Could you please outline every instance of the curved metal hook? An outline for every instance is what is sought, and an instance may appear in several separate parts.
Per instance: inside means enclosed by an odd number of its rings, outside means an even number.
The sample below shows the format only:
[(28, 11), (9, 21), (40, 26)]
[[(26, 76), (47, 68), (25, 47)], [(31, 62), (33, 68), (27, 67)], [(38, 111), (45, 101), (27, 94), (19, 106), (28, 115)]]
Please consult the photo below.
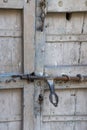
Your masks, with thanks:
[(52, 104), (56, 107), (57, 107), (59, 99), (58, 98), (57, 94), (55, 93), (54, 82), (53, 80), (47, 80), (47, 81), (50, 91), (49, 99)]

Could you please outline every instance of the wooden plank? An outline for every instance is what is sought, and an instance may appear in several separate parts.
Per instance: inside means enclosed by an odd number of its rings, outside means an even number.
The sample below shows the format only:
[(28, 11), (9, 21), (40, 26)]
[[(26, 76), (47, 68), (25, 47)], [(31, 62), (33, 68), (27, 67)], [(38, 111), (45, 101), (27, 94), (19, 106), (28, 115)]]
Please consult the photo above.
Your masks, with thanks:
[(22, 64), (23, 59), (22, 54), (22, 19), (21, 21), (22, 17), (22, 11), (20, 10), (8, 10), (10, 9), (6, 10), (2, 9), (0, 11), (0, 73), (20, 72), (24, 71), (22, 70), (22, 66), (23, 62)]
[[(74, 89), (87, 89), (87, 82), (65, 82), (58, 81), (54, 82), (55, 84), (55, 89), (57, 90), (61, 90)], [(49, 91), (49, 88), (50, 87), (46, 86), (44, 88), (45, 90), (45, 94), (48, 89)], [(48, 100), (47, 104), (49, 102)]]
[(18, 10), (12, 9), (13, 10), (7, 9), (8, 10), (2, 9), (0, 9), (0, 32), (3, 31), (8, 31), (6, 33), (10, 31), (21, 31), (22, 33), (22, 22), (23, 24), (22, 19), (22, 10)]
[[(76, 97), (72, 95), (75, 95), (75, 89), (71, 89), (73, 90), (56, 90), (56, 92), (59, 98), (58, 107), (55, 107), (50, 103), (49, 98), (49, 92), (48, 90), (45, 94), (44, 92), (44, 97), (45, 101), (44, 99), (44, 104), (43, 108), (46, 108), (44, 109), (43, 110), (43, 116), (50, 116), (48, 117), (52, 116), (56, 116), (55, 117), (58, 115), (62, 115), (61, 116), (67, 115), (65, 116), (69, 115), (72, 116), (70, 115), (74, 115), (75, 111), (75, 99)], [(48, 105), (47, 106), (47, 101), (49, 101)]]
[(87, 46), (86, 42), (82, 42), (80, 43), (79, 56), (79, 64), (87, 64), (86, 60), (87, 58), (87, 52), (86, 54), (87, 50)]
[(43, 71), (44, 67), (43, 69), (44, 65), (44, 61), (45, 49), (45, 32), (43, 32), (37, 31), (36, 36), (36, 60), (35, 64), (36, 62), (35, 66), (36, 65), (35, 69), (36, 73), (42, 75), (44, 70)]
[(80, 121), (87, 121), (87, 116), (71, 116), (73, 115), (69, 116), (59, 116), (55, 115), (57, 116), (49, 116), (51, 117), (47, 116), (43, 116), (43, 122), (69, 122), (73, 120), (73, 122)]
[[(71, 121), (72, 122), (51, 122), (51, 129), (49, 130), (53, 130), (55, 127), (55, 129), (66, 130), (75, 130), (73, 129), (77, 130), (85, 128), (83, 129), (86, 130), (87, 128), (87, 121), (79, 121), (75, 122)], [(47, 130), (47, 129), (46, 128), (46, 130)]]
[(10, 130), (11, 130), (12, 126), (13, 128), (13, 130), (15, 130), (15, 128), (18, 129), (20, 129), (22, 121), (22, 107), (21, 109), (22, 105), (22, 89), (8, 89), (3, 90), (0, 90), (0, 107), (1, 105), (0, 110), (0, 129), (5, 129), (3, 128)]
[(4, 8), (11, 9), (23, 9), (23, 0), (1, 0), (0, 2), (0, 6), (1, 10), (2, 8), (6, 9)]
[(35, 125), (34, 123), (34, 130), (41, 130), (41, 107), (38, 101), (38, 99), (40, 92), (40, 86), (41, 88), (40, 83), (41, 82), (37, 81), (35, 83), (35, 87), (34, 100), (34, 112), (35, 116), (34, 121)]
[(22, 37), (22, 32), (19, 30), (0, 30), (0, 37), (15, 37), (13, 38), (20, 37), (18, 38)]
[(0, 123), (1, 123), (4, 122), (2, 123), (7, 122), (13, 122), (22, 121), (22, 116), (20, 116), (16, 115), (18, 116), (13, 116), (7, 117), (9, 116), (5, 117), (0, 117)]
[[(86, 44), (86, 37), (85, 37), (87, 33), (87, 13), (77, 13), (73, 13), (72, 11), (71, 19), (69, 20), (66, 19), (66, 13), (58, 13), (55, 11), (56, 13), (51, 13), (53, 12), (47, 14), (45, 24), (46, 34), (46, 40), (47, 44), (45, 44), (45, 63), (41, 61), (42, 54), (40, 55), (38, 54), (40, 59), (39, 58), (40, 64), (38, 66), (42, 65), (42, 69), (44, 67), (44, 74), (53, 75), (60, 75), (65, 74), (72, 75), (76, 75), (80, 73), (84, 76), (87, 72), (87, 65), (86, 58), (87, 60), (86, 51), (87, 53)], [(87, 103), (86, 105), (87, 100), (85, 99), (87, 95), (87, 83), (85, 82), (81, 83), (67, 82), (68, 83), (55, 82), (55, 87), (57, 95), (58, 93), (59, 99), (59, 103), (57, 108), (54, 107), (49, 101), (49, 95), (48, 86), (45, 87), (43, 109), (41, 110), (40, 119), (41, 120), (40, 125), (38, 122), (38, 126), (41, 125), (41, 130), (58, 130), (56, 129), (63, 130), (70, 130), (68, 129), (75, 130), (83, 129), (86, 130), (87, 128), (87, 112), (86, 107), (87, 109)], [(58, 4), (54, 5), (55, 1), (53, 1), (54, 10)], [(81, 7), (82, 9), (83, 4), (80, 2), (85, 2), (83, 1), (79, 2), (81, 3)], [(41, 44), (37, 44), (38, 45), (38, 49), (40, 52), (39, 48)], [(48, 4), (51, 3), (51, 0), (48, 0)], [(78, 1), (78, 5), (74, 5), (80, 7), (80, 5)], [(69, 4), (67, 4), (67, 9), (69, 6)], [(61, 38), (61, 35), (65, 37)], [(38, 8), (38, 10), (39, 14), (40, 12)], [(38, 34), (38, 39), (40, 38)], [(72, 1), (73, 2), (77, 3), (75, 1)], [(71, 38), (69, 37), (67, 36), (71, 36)], [(38, 60), (37, 58), (37, 62), (38, 64)], [(70, 0), (68, 3), (71, 2)], [(74, 6), (72, 7), (75, 9)], [(66, 0), (65, 1), (62, 2), (66, 2)], [(44, 63), (45, 64), (45, 68), (44, 65)], [(39, 68), (38, 71), (39, 73)], [(38, 121), (39, 122), (39, 118)]]
[(70, 42), (68, 43), (73, 42), (78, 42), (76, 41), (81, 42), (87, 42), (87, 35), (85, 34), (80, 34), (74, 35), (66, 34), (68, 35), (64, 34), (62, 35), (47, 35), (46, 37), (46, 41), (47, 43), (51, 42), (49, 43), (62, 42)]
[[(1, 83), (0, 81), (0, 89), (14, 89), (23, 88), (25, 84), (26, 85), (29, 83), (23, 80), (18, 80), (20, 79), (12, 81), (10, 81), (10, 83), (8, 78), (7, 80), (8, 82), (4, 82), (3, 78), (2, 81), (0, 78)], [(11, 80), (11, 79), (10, 78), (10, 80)]]
[(72, 75), (82, 74), (83, 75), (87, 74), (87, 65), (67, 65), (63, 66), (65, 65), (61, 65), (59, 66), (49, 66), (47, 67), (46, 65), (45, 69), (45, 73), (49, 75), (59, 75), (63, 74)]
[(50, 122), (42, 122), (41, 129), (42, 130), (50, 130), (51, 129)]
[(87, 1), (83, 0), (77, 0), (77, 4), (75, 0), (63, 0), (65, 1), (61, 0), (54, 0), (56, 1), (52, 0), (47, 0), (47, 4), (48, 2), (47, 7), (47, 12), (78, 12), (87, 11)]
[(35, 52), (34, 39), (35, 25), (35, 0), (33, 0), (29, 2), (27, 3), (28, 2), (24, 2), (24, 18), (23, 16), (24, 22), (24, 31), (23, 35), (24, 33), (24, 39), (23, 37), (24, 41), (23, 44), (24, 42), (24, 73), (30, 73), (34, 71), (34, 64), (35, 60), (34, 62)]
[(24, 85), (23, 94), (23, 107), (24, 105), (23, 110), (23, 130), (33, 130), (34, 128), (34, 105), (33, 107), (34, 103), (34, 98), (33, 100), (34, 96), (34, 85), (32, 84), (28, 84), (27, 86), (26, 84), (26, 88)]
[(82, 129), (86, 130), (87, 128), (87, 121), (81, 121), (83, 122), (79, 122), (75, 123), (75, 129), (77, 130)]
[(3, 130), (21, 130), (22, 128), (21, 129), (22, 124), (21, 121), (16, 121), (18, 122), (8, 122), (0, 123), (0, 129)]
[[(61, 90), (63, 89), (59, 90), (56, 90), (57, 95), (59, 96), (59, 100), (58, 107), (55, 108), (51, 103), (48, 103), (48, 106), (47, 103), (49, 100), (49, 91), (48, 94), (46, 90), (46, 93), (44, 95), (45, 100), (44, 101), (43, 113), (43, 117), (48, 119), (50, 121), (57, 120), (55, 121), (62, 121), (66, 120), (64, 121), (74, 120), (72, 121), (79, 120), (84, 120), (84, 121), (86, 120), (87, 122), (87, 111), (86, 107), (87, 109), (87, 103), (86, 105), (87, 99), (87, 88), (85, 89), (73, 89)], [(58, 116), (58, 120), (57, 119)], [(46, 107), (47, 106), (49, 107)]]
[(58, 42), (60, 43), (55, 43), (51, 44), (51, 43), (46, 44), (45, 55), (45, 66), (56, 66), (54, 67), (61, 65), (78, 65), (79, 55), (78, 51), (79, 53), (80, 44), (77, 42), (73, 42), (69, 43), (65, 42), (64, 43), (62, 42)]
[[(10, 118), (8, 117), (12, 116), (10, 117), (14, 116), (13, 117), (18, 115), (21, 116), (22, 112), (21, 106), (22, 104), (21, 105), (22, 101), (22, 90), (20, 89), (10, 89), (6, 90), (0, 90), (0, 107), (1, 105), (0, 110), (0, 117), (4, 117), (2, 118), (6, 117)], [(13, 110), (14, 108), (14, 112)]]
[(74, 130), (75, 122), (51, 122), (50, 125), (51, 129), (49, 130), (54, 130), (55, 127), (55, 130), (57, 129), (64, 130)]
[[(47, 14), (45, 22), (46, 30), (46, 34), (49, 35), (56, 35), (71, 34), (75, 34), (73, 35), (77, 34), (81, 34), (83, 31), (83, 34), (86, 34), (87, 26), (86, 27), (87, 23), (87, 13), (83, 14), (85, 13), (72, 13), (71, 15), (71, 19), (69, 20), (66, 19), (66, 13), (50, 13), (48, 14)], [(85, 19), (85, 23), (84, 25), (84, 21)]]
[(0, 68), (0, 73), (7, 73), (5, 72), (10, 73), (15, 72), (13, 73), (20, 72), (21, 74), (22, 70), (22, 60), (23, 62), (22, 57), (22, 39), (20, 38), (6, 37), (1, 37), (0, 40), (0, 66), (1, 70)]
[(87, 108), (86, 110), (87, 106), (87, 89), (79, 89), (81, 90), (77, 90), (76, 93), (76, 107), (75, 114), (78, 115), (82, 115), (86, 116), (87, 114)]

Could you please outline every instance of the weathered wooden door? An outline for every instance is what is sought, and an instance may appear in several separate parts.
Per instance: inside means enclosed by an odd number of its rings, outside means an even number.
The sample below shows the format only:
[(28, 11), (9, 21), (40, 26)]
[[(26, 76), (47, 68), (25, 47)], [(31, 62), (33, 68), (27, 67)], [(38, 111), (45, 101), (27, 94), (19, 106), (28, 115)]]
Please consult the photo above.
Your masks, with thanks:
[[(12, 74), (17, 73), (29, 73), (33, 71), (34, 67), (34, 40), (34, 13), (35, 15), (34, 8), (34, 4), (35, 4), (34, 0), (30, 1), (26, 0), (0, 0), (0, 130), (33, 130), (33, 84), (30, 84), (25, 81), (15, 80), (9, 79), (10, 77), (8, 73)], [(5, 79), (6, 75), (8, 75), (7, 78), (6, 77)]]
[[(75, 75), (79, 74), (86, 75), (87, 73), (87, 1), (85, 0), (47, 0), (46, 3), (46, 14), (44, 26), (43, 31), (41, 28), (43, 20), (41, 18), (41, 11), (43, 11), (41, 7), (40, 0), (37, 0), (37, 12), (36, 19), (37, 17), (36, 25), (37, 29), (36, 34), (36, 73), (40, 74), (51, 75), (64, 75), (62, 74), (71, 75)], [(69, 82), (63, 83), (65, 82), (55, 82), (55, 85), (56, 91), (59, 97), (59, 102), (58, 107), (55, 108), (49, 101), (49, 91), (47, 85), (42, 82), (38, 81), (35, 88), (36, 89), (35, 98), (36, 107), (35, 112), (36, 110), (35, 117), (35, 123), (36, 125), (35, 130), (87, 130), (87, 83), (85, 82), (81, 83)], [(38, 106), (38, 103), (37, 98), (40, 93), (44, 96), (44, 100), (42, 104)], [(45, 90), (42, 90), (44, 86)]]

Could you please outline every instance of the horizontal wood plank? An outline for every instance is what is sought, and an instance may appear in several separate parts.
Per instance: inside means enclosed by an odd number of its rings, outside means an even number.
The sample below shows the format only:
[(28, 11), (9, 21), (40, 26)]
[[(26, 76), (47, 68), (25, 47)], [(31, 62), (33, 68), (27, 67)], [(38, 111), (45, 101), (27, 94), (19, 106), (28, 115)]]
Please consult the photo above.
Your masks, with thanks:
[(47, 0), (48, 4), (47, 3), (47, 8), (48, 12), (77, 12), (82, 11), (80, 12), (85, 11), (87, 11), (87, 1), (85, 0), (76, 0), (78, 1), (72, 0), (63, 0), (65, 1), (61, 0)]
[[(86, 116), (87, 114), (87, 102), (86, 104), (87, 100), (87, 89), (68, 89), (66, 90), (62, 89), (60, 90), (56, 90), (56, 94), (57, 94), (59, 98), (58, 107), (55, 108), (50, 102), (49, 99), (49, 91), (46, 91), (44, 94), (44, 99), (45, 99), (43, 103), (43, 117), (49, 117), (50, 120), (50, 117), (55, 118), (58, 116), (60, 117), (59, 120), (61, 120), (61, 117), (62, 119), (63, 120), (62, 116), (63, 118), (63, 116), (67, 117), (64, 119), (66, 120), (69, 115), (69, 119), (75, 120), (74, 115), (75, 116), (82, 117), (82, 116)], [(79, 120), (78, 117), (76, 120)], [(73, 115), (73, 119), (72, 117)], [(86, 119), (87, 121), (87, 118)]]
[(71, 35), (73, 34), (69, 35), (71, 34), (65, 35), (67, 34), (63, 35), (47, 35), (46, 38), (46, 42), (51, 42), (49, 43), (58, 42), (70, 42), (68, 43), (73, 42), (78, 42), (76, 41), (81, 42), (87, 42), (87, 35), (85, 34)]
[(0, 37), (15, 37), (13, 38), (18, 37), (22, 37), (22, 31), (18, 30), (0, 30)]
[(61, 122), (75, 121), (87, 121), (87, 116), (49, 116), (51, 117), (47, 116), (43, 116), (43, 122), (55, 122), (53, 121), (58, 122), (62, 121)]
[(23, 80), (15, 79), (17, 80), (13, 79), (15, 80), (7, 79), (8, 82), (3, 81), (6, 79), (2, 79), (2, 81), (0, 78), (0, 90), (5, 89), (15, 89), (27, 87), (25, 86), (29, 84), (25, 79), (25, 81)]
[(18, 116), (14, 115), (16, 116), (11, 115), (13, 116), (5, 117), (0, 117), (0, 123), (3, 122), (3, 123), (6, 122), (12, 122), (21, 121), (22, 120), (22, 116), (16, 115)]
[(59, 75), (63, 74), (72, 75), (82, 74), (83, 75), (87, 74), (87, 65), (62, 65), (58, 66), (46, 66), (45, 69), (45, 73), (49, 75)]
[(4, 1), (1, 0), (0, 3), (0, 8), (3, 9), (1, 8), (14, 9), (22, 9), (23, 7), (23, 0), (2, 0)]

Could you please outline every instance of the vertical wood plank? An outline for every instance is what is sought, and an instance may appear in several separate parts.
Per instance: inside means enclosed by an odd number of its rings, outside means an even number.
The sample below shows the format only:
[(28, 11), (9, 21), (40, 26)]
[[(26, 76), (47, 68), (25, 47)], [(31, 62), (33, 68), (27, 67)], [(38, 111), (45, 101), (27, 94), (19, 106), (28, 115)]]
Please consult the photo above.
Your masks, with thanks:
[[(33, 1), (25, 1), (24, 4), (24, 13), (23, 11), (24, 15), (23, 13), (24, 18), (23, 16), (24, 22), (24, 31), (23, 29), (24, 35), (24, 40), (23, 38), (24, 42), (23, 44), (24, 48), (24, 73), (30, 73), (34, 71), (34, 58), (35, 54), (34, 50), (35, 52), (34, 47), (34, 40), (35, 24), (35, 0), (31, 0)], [(24, 85), (23, 98), (24, 102), (23, 117), (23, 130), (33, 130), (34, 128), (34, 110), (33, 112), (34, 108), (33, 103), (34, 88), (33, 84), (29, 84), (25, 86)]]
[(24, 86), (23, 95), (23, 99), (24, 103), (23, 106), (24, 104), (23, 115), (23, 130), (34, 130), (34, 110), (33, 112), (34, 109), (33, 103), (34, 104), (33, 100), (34, 102), (33, 98), (34, 92), (34, 88), (33, 84), (29, 84), (29, 85)]
[(42, 76), (44, 69), (44, 56), (45, 42), (45, 33), (43, 32), (36, 31), (36, 57), (35, 61), (36, 59), (35, 63), (36, 67), (35, 65), (35, 71), (37, 74), (41, 74)]
[(35, 0), (30, 1), (28, 2), (27, 0), (24, 4), (24, 73), (30, 73), (34, 71), (34, 39), (35, 25)]

